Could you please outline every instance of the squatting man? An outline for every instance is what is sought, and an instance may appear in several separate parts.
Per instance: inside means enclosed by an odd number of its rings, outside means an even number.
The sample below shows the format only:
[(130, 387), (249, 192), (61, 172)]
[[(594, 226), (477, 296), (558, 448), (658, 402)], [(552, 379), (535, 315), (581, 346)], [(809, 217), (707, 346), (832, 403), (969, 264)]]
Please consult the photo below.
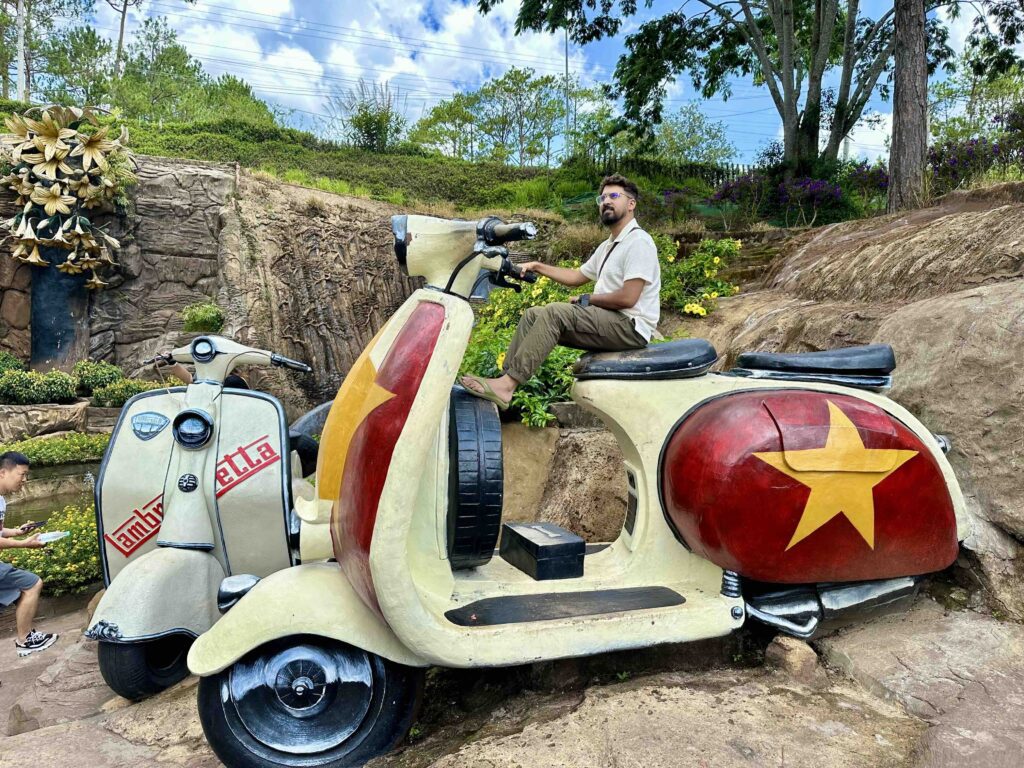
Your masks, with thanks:
[(555, 346), (560, 345), (592, 351), (621, 351), (645, 347), (656, 332), (660, 309), (660, 267), (655, 243), (649, 234), (640, 227), (635, 218), (638, 194), (637, 185), (616, 173), (602, 180), (597, 198), (602, 223), (610, 229), (610, 236), (579, 269), (559, 267), (535, 261), (520, 265), (523, 270), (537, 273), (568, 287), (578, 287), (594, 280), (594, 292), (571, 298), (570, 303), (560, 302), (528, 308), (523, 315), (505, 357), (500, 378), (463, 376), (460, 383), (473, 395), (495, 402), (502, 411), (507, 408), (517, 387), (534, 375)]

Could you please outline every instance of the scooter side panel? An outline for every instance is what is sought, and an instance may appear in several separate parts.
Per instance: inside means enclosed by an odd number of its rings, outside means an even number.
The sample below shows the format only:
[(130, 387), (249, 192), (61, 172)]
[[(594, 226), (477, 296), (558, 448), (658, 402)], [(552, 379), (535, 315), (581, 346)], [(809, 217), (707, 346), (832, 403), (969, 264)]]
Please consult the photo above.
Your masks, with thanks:
[[(423, 301), (415, 304), (404, 318), (392, 343), (383, 350), (373, 344), (364, 352), (348, 375), (335, 405), (343, 417), (329, 426), (336, 431), (330, 437), (331, 453), (323, 459), (344, 465), (332, 518), (332, 535), (336, 558), (359, 595), (375, 611), (380, 612), (370, 570), (370, 550), (379, 502), (391, 465), (391, 459), (407, 420), (446, 318), (445, 306), (431, 301)], [(337, 432), (348, 437), (347, 443), (335, 443)]]
[(734, 393), (708, 401), (691, 412), (668, 439), (662, 459), (662, 495), (668, 517), (693, 550), (723, 568), (760, 581), (798, 583), (879, 579), (932, 572), (945, 568), (956, 558), (958, 547), (954, 505), (944, 477), (931, 449), (912, 431), (880, 407), (852, 396), (797, 390)]
[(97, 518), (105, 581), (108, 585), (128, 564), (154, 549), (163, 516), (163, 492), (167, 469), (174, 444), (170, 422), (183, 407), (185, 388), (178, 387), (143, 393), (134, 397), (124, 406), (104, 457), (95, 491)]
[(215, 484), (219, 520), (231, 573), (247, 573), (262, 577), (291, 565), (287, 519), (291, 505), (289, 456), (284, 415), (279, 402), (264, 393), (224, 389), (221, 396)]

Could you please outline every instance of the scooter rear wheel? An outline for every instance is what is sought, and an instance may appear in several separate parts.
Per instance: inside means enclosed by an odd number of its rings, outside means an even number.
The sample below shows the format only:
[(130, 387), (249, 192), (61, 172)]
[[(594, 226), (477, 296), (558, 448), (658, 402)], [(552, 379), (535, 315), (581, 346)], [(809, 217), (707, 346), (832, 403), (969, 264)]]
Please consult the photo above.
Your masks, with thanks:
[(218, 675), (200, 679), (198, 697), (199, 715), (207, 739), (219, 759), (229, 768), (333, 768), (357, 766), (390, 750), (406, 733), (414, 720), (422, 696), (424, 671), (400, 665), (360, 649), (321, 637), (291, 637), (260, 647)]
[(98, 651), (98, 657), (100, 672), (108, 686), (119, 695), (133, 701), (142, 699), (160, 692), (186, 677), (188, 673), (187, 654), (194, 637), (182, 634), (176, 634), (148, 641), (121, 643), (100, 641)]

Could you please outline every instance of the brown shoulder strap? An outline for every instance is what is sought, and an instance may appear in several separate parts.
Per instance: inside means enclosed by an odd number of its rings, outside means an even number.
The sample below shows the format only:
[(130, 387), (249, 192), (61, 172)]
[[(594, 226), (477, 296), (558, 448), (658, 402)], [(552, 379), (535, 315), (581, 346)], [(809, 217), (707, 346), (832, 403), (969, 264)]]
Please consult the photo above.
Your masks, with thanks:
[[(595, 284), (600, 277), (603, 270), (616, 246), (626, 239), (623, 237), (622, 241), (618, 240), (614, 241), (608, 250), (597, 272), (597, 278), (595, 278)], [(630, 232), (626, 234), (626, 238), (634, 231), (640, 227), (636, 227), (630, 230)]]

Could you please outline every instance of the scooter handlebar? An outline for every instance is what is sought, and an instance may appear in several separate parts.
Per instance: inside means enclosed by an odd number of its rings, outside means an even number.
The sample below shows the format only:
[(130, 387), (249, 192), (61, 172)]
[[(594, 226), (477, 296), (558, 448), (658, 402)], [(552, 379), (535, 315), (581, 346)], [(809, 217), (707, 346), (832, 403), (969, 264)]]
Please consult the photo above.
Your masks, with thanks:
[(513, 278), (524, 282), (533, 283), (537, 282), (539, 275), (534, 272), (524, 270), (513, 264), (510, 269), (510, 274)]
[(498, 245), (509, 242), (527, 239), (535, 239), (538, 230), (534, 222), (524, 222), (508, 224), (502, 223), (498, 218), (490, 218), (483, 222), (478, 232), (486, 243), (490, 245)]
[(271, 361), (273, 365), (287, 368), (305, 373), (311, 373), (313, 369), (307, 364), (283, 356), (276, 353), (271, 353)]

